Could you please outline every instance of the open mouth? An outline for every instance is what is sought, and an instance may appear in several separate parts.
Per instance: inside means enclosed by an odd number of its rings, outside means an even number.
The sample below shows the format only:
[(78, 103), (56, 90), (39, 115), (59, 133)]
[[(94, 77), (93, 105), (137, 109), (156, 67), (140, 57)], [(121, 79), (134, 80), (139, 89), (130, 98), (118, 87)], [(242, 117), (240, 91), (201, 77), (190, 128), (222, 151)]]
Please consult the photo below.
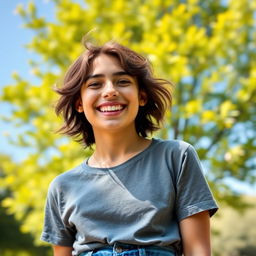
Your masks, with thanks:
[(113, 105), (111, 106), (102, 106), (98, 108), (97, 109), (101, 112), (115, 112), (123, 110), (125, 107), (124, 105)]

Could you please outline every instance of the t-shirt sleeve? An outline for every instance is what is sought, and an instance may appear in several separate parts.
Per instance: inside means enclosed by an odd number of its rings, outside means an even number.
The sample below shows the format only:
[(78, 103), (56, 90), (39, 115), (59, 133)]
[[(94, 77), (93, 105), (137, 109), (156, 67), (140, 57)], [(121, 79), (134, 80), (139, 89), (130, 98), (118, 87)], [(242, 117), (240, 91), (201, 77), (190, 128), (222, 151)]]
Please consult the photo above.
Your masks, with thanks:
[(57, 182), (53, 181), (49, 187), (46, 203), (45, 210), (45, 215), (43, 231), (41, 236), (41, 240), (57, 245), (64, 246), (72, 247), (75, 239), (75, 233), (74, 228), (66, 223), (64, 223), (68, 221), (63, 220), (63, 205), (64, 203), (62, 198), (61, 191), (59, 187)]
[(180, 164), (176, 182), (176, 214), (179, 221), (185, 218), (198, 213), (208, 210), (211, 217), (216, 211), (217, 211), (218, 207), (214, 199), (207, 182), (204, 176), (201, 164), (197, 154), (194, 148), (190, 145), (189, 145), (183, 155)]

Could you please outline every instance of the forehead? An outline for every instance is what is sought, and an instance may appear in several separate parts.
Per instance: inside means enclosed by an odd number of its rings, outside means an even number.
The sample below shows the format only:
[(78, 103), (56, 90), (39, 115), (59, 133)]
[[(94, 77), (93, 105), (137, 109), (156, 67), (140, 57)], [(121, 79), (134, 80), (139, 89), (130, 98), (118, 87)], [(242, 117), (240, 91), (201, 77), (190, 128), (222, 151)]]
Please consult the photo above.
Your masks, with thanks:
[(110, 55), (105, 54), (101, 54), (95, 58), (92, 63), (90, 75), (97, 74), (109, 74), (118, 72), (125, 71), (121, 65), (121, 64), (118, 58)]

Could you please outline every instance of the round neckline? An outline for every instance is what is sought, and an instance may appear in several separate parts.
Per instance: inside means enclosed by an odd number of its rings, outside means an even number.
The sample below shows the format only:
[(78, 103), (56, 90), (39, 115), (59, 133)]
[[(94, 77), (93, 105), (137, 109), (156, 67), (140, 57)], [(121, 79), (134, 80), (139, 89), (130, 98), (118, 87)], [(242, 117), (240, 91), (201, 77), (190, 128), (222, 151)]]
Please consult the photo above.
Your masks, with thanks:
[(87, 172), (98, 173), (104, 174), (105, 173), (111, 170), (111, 171), (115, 171), (121, 169), (122, 169), (133, 163), (143, 157), (147, 152), (151, 150), (158, 140), (153, 138), (152, 137), (150, 145), (147, 147), (142, 151), (130, 158), (122, 163), (112, 167), (107, 168), (101, 167), (93, 167), (88, 165), (88, 163), (87, 163), (89, 158), (82, 162), (82, 168), (86, 170)]

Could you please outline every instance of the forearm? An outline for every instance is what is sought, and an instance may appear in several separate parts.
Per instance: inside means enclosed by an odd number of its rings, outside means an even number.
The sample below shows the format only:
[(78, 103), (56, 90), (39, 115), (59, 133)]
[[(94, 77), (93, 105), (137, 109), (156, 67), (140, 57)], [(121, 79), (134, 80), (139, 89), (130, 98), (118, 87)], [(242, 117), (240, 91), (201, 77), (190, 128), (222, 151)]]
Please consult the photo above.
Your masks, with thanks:
[(210, 249), (202, 248), (195, 248), (192, 250), (184, 251), (184, 256), (211, 256), (211, 251)]
[(53, 245), (53, 250), (54, 256), (72, 256), (72, 252), (73, 248), (71, 247), (67, 247), (63, 246)]

